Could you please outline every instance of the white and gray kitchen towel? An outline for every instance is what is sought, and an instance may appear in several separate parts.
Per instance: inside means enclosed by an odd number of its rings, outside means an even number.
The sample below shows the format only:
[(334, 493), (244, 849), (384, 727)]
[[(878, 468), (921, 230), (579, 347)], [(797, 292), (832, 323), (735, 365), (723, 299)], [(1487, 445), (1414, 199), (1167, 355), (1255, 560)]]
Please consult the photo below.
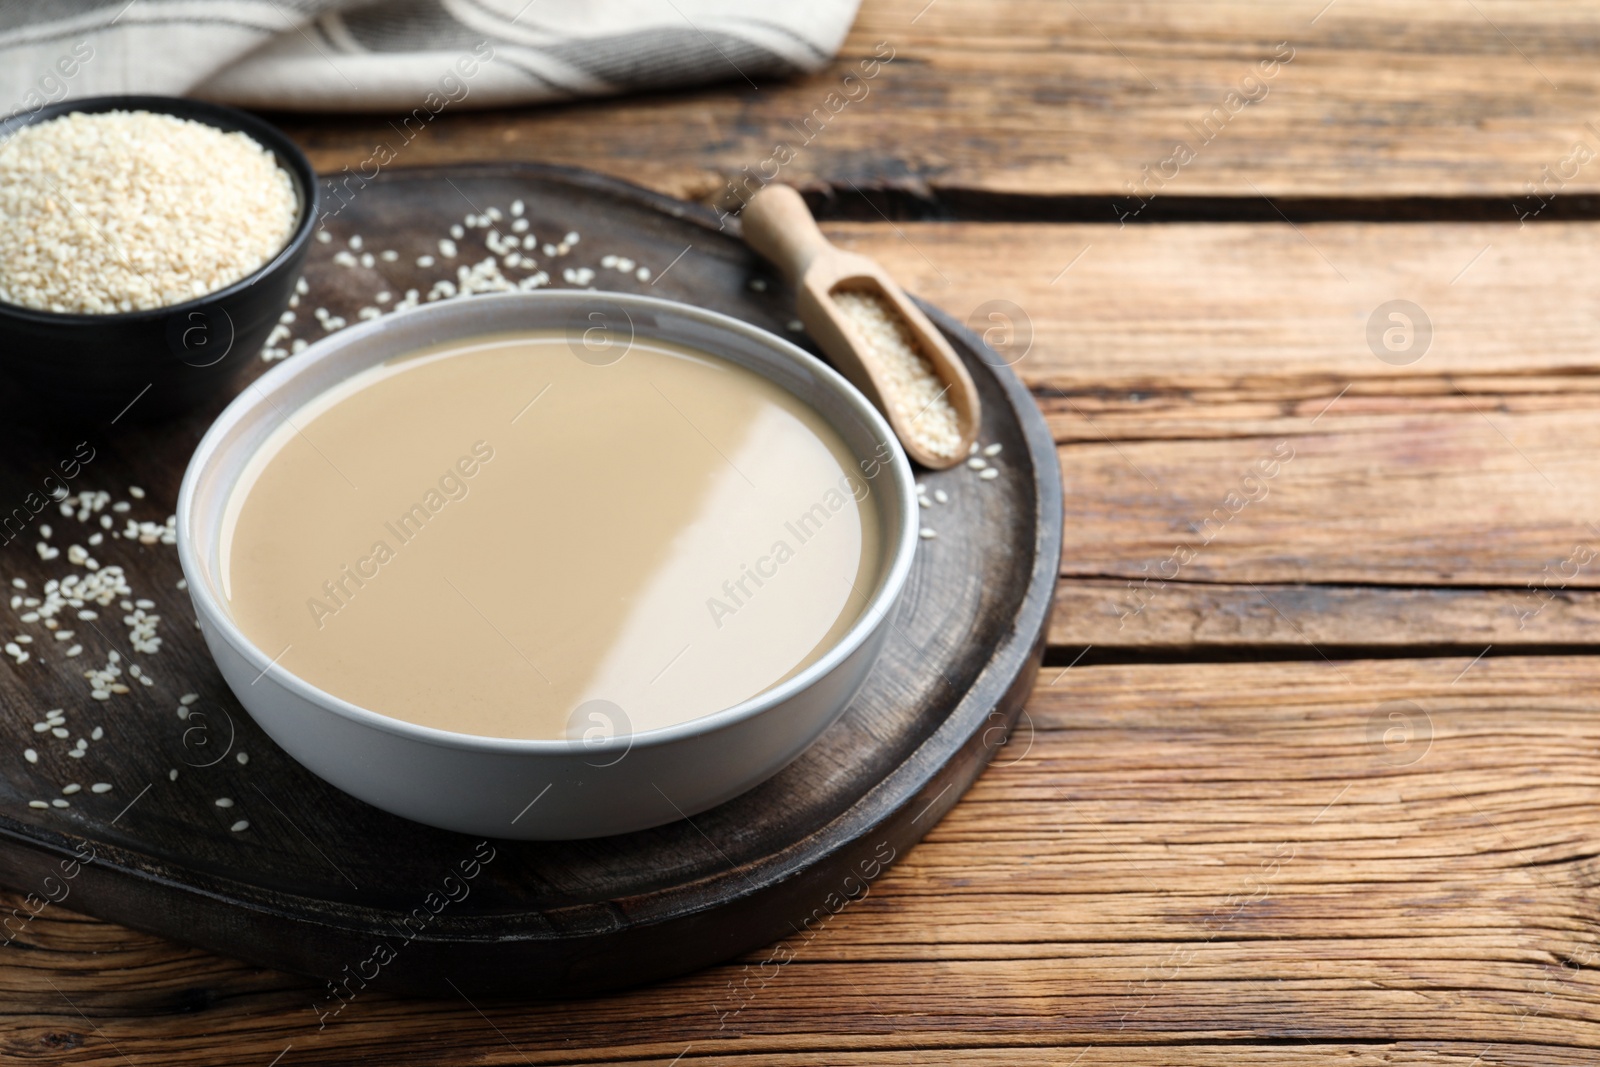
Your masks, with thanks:
[(454, 107), (485, 107), (596, 96), (728, 80), (760, 86), (763, 80), (820, 68), (835, 54), (849, 28), (859, 0), (822, 0), (754, 5), (738, 0), (0, 0), (0, 114), (31, 110), (49, 101), (113, 93), (191, 95), (248, 107), (311, 111), (410, 111), (431, 92)]

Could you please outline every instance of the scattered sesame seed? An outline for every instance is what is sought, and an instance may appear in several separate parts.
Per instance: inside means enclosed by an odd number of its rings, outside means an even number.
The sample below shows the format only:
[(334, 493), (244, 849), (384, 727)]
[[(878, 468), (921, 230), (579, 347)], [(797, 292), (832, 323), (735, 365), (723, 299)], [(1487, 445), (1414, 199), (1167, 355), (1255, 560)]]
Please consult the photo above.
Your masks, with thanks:
[(316, 238), (320, 243), (329, 243), (332, 239), (331, 233), (324, 229), (317, 231)]
[(241, 751), (236, 754), (236, 760), (239, 764), (244, 765), (248, 763), (249, 759), (247, 753), (243, 751)]
[(91, 792), (98, 794), (102, 794), (111, 791), (113, 787), (111, 783), (102, 782), (91, 785)]
[(191, 692), (182, 695), (179, 703), (185, 706), (191, 705), (198, 701), (199, 697), (196, 693)]
[(993, 457), (1001, 453), (1002, 449), (1002, 444), (998, 443), (993, 443), (983, 448), (983, 455), (989, 457)]
[(73, 795), (81, 791), (82, 787), (77, 783), (71, 783), (63, 787), (61, 791), (63, 795)]
[(222, 797), (215, 800), (215, 805), (220, 808), (230, 808), (234, 806), (234, 801), (230, 798), (226, 797)]
[(170, 781), (177, 781), (179, 774), (178, 770), (174, 768), (169, 770), (168, 776)]
[(937, 534), (936, 531), (930, 528), (924, 527), (919, 532), (921, 538), (926, 540), (936, 538)]
[(58, 798), (51, 801), (51, 806), (58, 808), (69, 808), (70, 804), (67, 800)]
[(28, 801), (31, 808), (48, 808), (49, 806), (46, 802), (39, 800)]
[(975, 456), (967, 460), (967, 466), (972, 469), (979, 470), (985, 469), (988, 465), (986, 460), (979, 456)]
[(948, 503), (949, 499), (948, 493), (942, 489), (938, 489), (934, 491), (934, 499), (940, 504), (944, 504)]
[(998, 469), (992, 467), (979, 472), (979, 478), (985, 480), (995, 480), (999, 475)]
[(241, 819), (232, 824), (229, 829), (233, 832), (241, 832), (249, 828), (249, 820)]
[(24, 750), (24, 757), (26, 761), (32, 764), (36, 764), (38, 761), (38, 755), (36, 750), (30, 747)]

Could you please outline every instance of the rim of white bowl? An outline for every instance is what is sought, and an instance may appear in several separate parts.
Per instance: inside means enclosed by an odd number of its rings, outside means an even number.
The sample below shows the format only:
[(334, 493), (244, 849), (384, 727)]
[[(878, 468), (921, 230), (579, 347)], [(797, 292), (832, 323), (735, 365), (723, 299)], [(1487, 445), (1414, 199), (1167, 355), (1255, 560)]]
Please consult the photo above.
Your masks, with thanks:
[[(190, 460), (181, 483), (176, 513), (177, 543), (180, 565), (197, 609), (237, 653), (263, 674), (275, 670), (275, 681), (299, 698), (363, 726), (442, 747), (508, 754), (592, 756), (670, 744), (732, 727), (786, 702), (830, 673), (859, 648), (895, 608), (910, 572), (919, 540), (918, 504), (909, 460), (886, 419), (866, 397), (833, 368), (777, 334), (724, 314), (662, 298), (608, 291), (546, 290), (482, 295), (429, 304), (348, 327), (319, 340), (254, 381), (229, 404), (206, 431)], [(598, 743), (583, 739), (500, 738), (423, 726), (354, 704), (314, 685), (278, 665), (241, 631), (216, 595), (191, 530), (197, 489), (202, 472), (225, 455), (222, 446), (229, 432), (272, 403), (267, 395), (348, 349), (384, 335), (398, 320), (414, 321), (418, 317), (450, 318), (468, 308), (484, 309), (490, 304), (539, 304), (577, 301), (605, 302), (688, 318), (710, 327), (730, 331), (801, 365), (849, 408), (891, 451), (885, 463), (901, 518), (900, 541), (889, 551), (876, 588), (851, 628), (815, 662), (785, 681), (731, 707), (668, 726), (616, 735)], [(709, 349), (708, 354), (746, 366), (735, 358)], [(455, 339), (466, 340), (480, 334), (465, 331)]]

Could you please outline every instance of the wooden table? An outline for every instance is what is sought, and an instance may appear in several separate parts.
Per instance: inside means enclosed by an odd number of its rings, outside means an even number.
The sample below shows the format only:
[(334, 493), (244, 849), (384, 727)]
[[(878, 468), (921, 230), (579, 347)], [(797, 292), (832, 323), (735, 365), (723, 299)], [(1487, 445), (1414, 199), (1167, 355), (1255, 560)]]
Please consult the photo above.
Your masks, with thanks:
[[(811, 938), (654, 988), (576, 1004), (420, 1002), (370, 992), (319, 1031), (310, 985), (52, 908), (0, 962), (0, 1060), (84, 1064), (589, 1063), (886, 1064), (1593, 1063), (1600, 1043), (1599, 703), (1594, 628), (1600, 617), (1600, 306), (1592, 275), (1600, 165), (1600, 5), (1523, 0), (1150, 3), (869, 0), (834, 68), (803, 80), (521, 112), (443, 115), (398, 164), (511, 158), (588, 165), (678, 195), (715, 201), (731, 177), (767, 158), (880, 41), (895, 51), (868, 94), (829, 119), (779, 176), (813, 191), (834, 239), (879, 258), (913, 290), (997, 333), (1052, 423), (1065, 476), (1067, 532), (1051, 655), (1019, 733), (966, 799), (916, 849)], [(384, 133), (381, 117), (283, 119), (325, 171), (359, 162)]]

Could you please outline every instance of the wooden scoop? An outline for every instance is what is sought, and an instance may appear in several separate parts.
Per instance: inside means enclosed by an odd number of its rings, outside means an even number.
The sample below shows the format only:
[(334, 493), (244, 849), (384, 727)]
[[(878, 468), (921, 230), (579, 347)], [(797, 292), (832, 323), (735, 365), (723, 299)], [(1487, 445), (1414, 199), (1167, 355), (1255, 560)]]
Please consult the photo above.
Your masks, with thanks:
[[(869, 258), (837, 248), (821, 233), (800, 194), (788, 186), (775, 184), (763, 188), (748, 203), (741, 214), (743, 237), (752, 249), (776, 266), (796, 292), (796, 313), (807, 331), (836, 367), (881, 410), (911, 458), (925, 467), (944, 470), (966, 459), (981, 423), (980, 401), (970, 374), (943, 336), (880, 265)], [(960, 440), (947, 451), (933, 451), (929, 428), (917, 424), (926, 411), (912, 411), (890, 400), (895, 384), (857, 321), (833, 299), (839, 292), (858, 292), (878, 297), (898, 317), (939, 380), (956, 417)]]

